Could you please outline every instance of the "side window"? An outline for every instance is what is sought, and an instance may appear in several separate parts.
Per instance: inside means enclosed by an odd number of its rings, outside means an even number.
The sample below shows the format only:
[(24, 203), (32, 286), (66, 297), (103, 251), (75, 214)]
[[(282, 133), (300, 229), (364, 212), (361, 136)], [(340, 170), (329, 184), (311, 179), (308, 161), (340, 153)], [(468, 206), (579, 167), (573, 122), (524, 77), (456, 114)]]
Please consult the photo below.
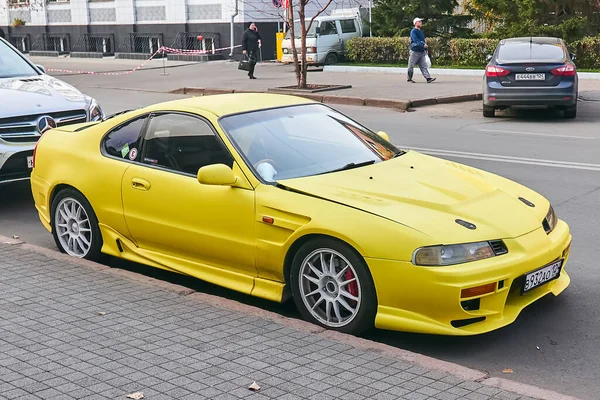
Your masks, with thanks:
[(139, 153), (141, 132), (147, 116), (143, 116), (143, 117), (131, 120), (119, 126), (107, 135), (105, 136), (103, 146), (105, 151), (108, 155), (124, 159), (135, 161), (140, 159)]
[(343, 33), (354, 33), (358, 30), (356, 30), (355, 21), (351, 19), (347, 19), (349, 20), (342, 20), (340, 21), (342, 32)]
[(142, 162), (145, 164), (161, 166), (176, 171), (196, 175), (199, 169), (204, 166), (221, 163), (233, 167), (233, 158), (220, 142), (208, 123), (198, 118), (186, 115), (173, 113), (156, 115), (151, 118), (144, 140), (144, 145)]
[(320, 25), (320, 35), (324, 36), (325, 35), (336, 35), (337, 33), (337, 29), (335, 23), (335, 21), (322, 21)]

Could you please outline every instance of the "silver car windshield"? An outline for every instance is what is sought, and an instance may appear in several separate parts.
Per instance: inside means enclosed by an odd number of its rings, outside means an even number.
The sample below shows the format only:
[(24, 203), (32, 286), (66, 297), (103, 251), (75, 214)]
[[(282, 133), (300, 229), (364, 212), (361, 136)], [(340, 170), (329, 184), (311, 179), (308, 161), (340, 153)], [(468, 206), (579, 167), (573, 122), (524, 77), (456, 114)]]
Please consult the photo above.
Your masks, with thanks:
[(1, 40), (0, 41), (0, 78), (9, 78), (27, 76), (38, 75), (38, 72), (28, 63), (14, 50)]
[(267, 182), (279, 180), (297, 178), (359, 167), (388, 160), (401, 153), (397, 148), (376, 134), (339, 113), (325, 106), (317, 104), (312, 104), (257, 111), (223, 117), (220, 121), (221, 126), (249, 165)]

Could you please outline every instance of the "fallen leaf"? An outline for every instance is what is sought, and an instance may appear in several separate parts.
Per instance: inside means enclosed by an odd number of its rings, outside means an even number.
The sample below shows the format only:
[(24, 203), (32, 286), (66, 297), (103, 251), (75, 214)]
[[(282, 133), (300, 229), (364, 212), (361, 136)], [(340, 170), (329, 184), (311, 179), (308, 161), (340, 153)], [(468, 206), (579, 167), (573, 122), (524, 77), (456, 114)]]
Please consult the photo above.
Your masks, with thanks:
[(127, 395), (127, 398), (138, 400), (142, 399), (144, 398), (144, 394), (141, 392), (137, 392)]
[(540, 347), (538, 346), (535, 347), (537, 348), (535, 349), (540, 350)]
[(510, 374), (514, 373), (513, 372), (513, 370), (509, 368), (507, 368), (503, 370), (503, 373)]
[(17, 235), (13, 235), (12, 237), (13, 239), (17, 239), (20, 237)]
[(249, 389), (255, 391), (256, 393), (256, 391), (260, 390), (260, 386), (254, 381), (249, 387)]
[(97, 314), (101, 315), (105, 315), (107, 313), (105, 312), (100, 312)]

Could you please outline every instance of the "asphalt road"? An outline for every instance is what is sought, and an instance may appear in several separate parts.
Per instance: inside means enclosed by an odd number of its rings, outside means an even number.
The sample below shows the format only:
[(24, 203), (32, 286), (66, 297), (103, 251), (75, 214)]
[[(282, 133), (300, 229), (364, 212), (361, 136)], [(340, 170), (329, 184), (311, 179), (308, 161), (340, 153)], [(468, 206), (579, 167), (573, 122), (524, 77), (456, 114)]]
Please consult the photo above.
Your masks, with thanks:
[[(600, 203), (600, 133), (596, 128), (600, 118), (600, 102), (580, 102), (580, 116), (574, 121), (565, 121), (556, 113), (544, 111), (526, 111), (513, 114), (500, 114), (494, 119), (482, 119), (479, 102), (423, 108), (408, 113), (370, 108), (335, 107), (372, 129), (386, 131), (397, 145), (416, 149), (493, 172), (526, 185), (542, 193), (552, 202), (559, 216), (570, 224), (574, 238), (570, 261), (567, 268), (572, 278), (571, 286), (558, 298), (546, 298), (524, 311), (515, 323), (498, 331), (475, 337), (459, 338), (374, 331), (367, 335), (371, 339), (489, 372), (493, 376), (500, 376), (586, 399), (597, 399), (600, 379), (600, 303), (599, 276), (594, 273), (596, 262), (595, 250), (599, 239), (600, 214), (597, 210)], [(0, 235), (16, 235), (28, 242), (55, 249), (51, 236), (41, 226), (34, 211), (27, 183), (0, 187)], [(113, 266), (129, 269), (270, 309), (286, 315), (297, 316), (292, 304), (276, 305), (218, 288), (208, 284), (134, 264), (111, 260)], [(109, 113), (177, 97), (161, 94), (86, 88), (86, 92), (96, 97)], [(504, 368), (514, 369), (513, 375), (503, 375)]]

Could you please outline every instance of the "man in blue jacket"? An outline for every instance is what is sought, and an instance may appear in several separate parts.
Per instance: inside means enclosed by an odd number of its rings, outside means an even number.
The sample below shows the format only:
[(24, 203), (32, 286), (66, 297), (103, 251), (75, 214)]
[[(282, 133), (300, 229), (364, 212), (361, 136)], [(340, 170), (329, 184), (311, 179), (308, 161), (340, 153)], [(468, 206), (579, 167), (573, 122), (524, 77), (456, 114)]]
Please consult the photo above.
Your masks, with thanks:
[(414, 66), (418, 65), (423, 75), (426, 79), (428, 83), (434, 82), (436, 78), (431, 78), (426, 63), (426, 58), (428, 45), (425, 42), (425, 36), (421, 29), (423, 19), (417, 17), (413, 21), (414, 28), (410, 32), (411, 43), (410, 46), (410, 54), (408, 64), (408, 77), (407, 82), (416, 83), (413, 79)]

